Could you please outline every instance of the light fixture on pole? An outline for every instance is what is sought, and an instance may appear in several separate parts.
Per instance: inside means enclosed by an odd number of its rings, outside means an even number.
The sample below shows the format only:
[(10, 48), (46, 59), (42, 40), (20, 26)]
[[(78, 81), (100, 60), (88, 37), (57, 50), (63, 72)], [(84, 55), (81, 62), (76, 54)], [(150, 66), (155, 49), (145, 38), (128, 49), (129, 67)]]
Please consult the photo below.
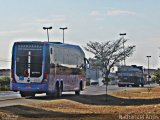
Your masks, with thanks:
[(148, 75), (147, 79), (148, 77), (148, 83), (150, 78), (149, 67), (149, 58), (151, 58), (151, 56), (146, 56), (148, 59)]
[(52, 25), (51, 27), (43, 27), (44, 30), (47, 30), (47, 31), (48, 43), (49, 41), (49, 35), (48, 30), (51, 29), (52, 29)]
[(64, 30), (69, 28), (65, 27), (61, 28), (63, 27), (58, 28), (62, 30), (63, 30), (63, 44), (64, 42)]
[(127, 34), (125, 33), (121, 33), (118, 35), (122, 36), (123, 42), (123, 46), (124, 58), (124, 65), (126, 65), (125, 58), (125, 49), (124, 46), (125, 48), (124, 43), (124, 39), (125, 41), (124, 36)]

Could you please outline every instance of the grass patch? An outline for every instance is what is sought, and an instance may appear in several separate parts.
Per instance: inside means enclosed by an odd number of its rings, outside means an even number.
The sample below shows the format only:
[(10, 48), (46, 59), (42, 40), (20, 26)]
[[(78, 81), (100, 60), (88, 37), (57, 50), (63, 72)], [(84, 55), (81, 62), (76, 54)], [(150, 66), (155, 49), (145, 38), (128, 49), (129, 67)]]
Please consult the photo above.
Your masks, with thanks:
[[(99, 114), (103, 115), (107, 114), (124, 113), (132, 114), (137, 112), (138, 110), (140, 114), (141, 113), (156, 113), (160, 114), (160, 104), (155, 105), (151, 105), (133, 106), (115, 106), (109, 105), (111, 106), (97, 105), (90, 105), (84, 104), (77, 102), (69, 100), (64, 99), (60, 99), (62, 100), (59, 100), (47, 102), (32, 104), (28, 105), (31, 107), (34, 107), (40, 109), (44, 109), (44, 110), (60, 112), (71, 114)], [(149, 109), (146, 109), (147, 108)]]
[(122, 98), (137, 99), (137, 98), (148, 99), (160, 98), (160, 88), (138, 88), (140, 89), (132, 90), (126, 90), (118, 92), (112, 93), (111, 95)]
[(0, 110), (7, 115), (11, 116), (12, 115), (18, 116), (18, 119), (38, 119), (42, 120), (44, 119), (67, 120), (115, 120), (119, 119), (120, 115), (132, 115), (136, 116), (143, 115), (149, 115), (153, 116), (153, 115), (159, 118), (160, 118), (160, 105), (152, 105), (132, 106), (114, 106), (94, 105), (88, 105), (73, 101), (71, 100), (62, 99), (58, 100), (54, 100), (49, 102), (44, 102), (26, 105), (21, 106), (21, 105), (12, 106), (1, 109)]
[[(15, 115), (13, 116), (18, 116), (18, 119), (23, 120), (28, 119), (33, 120), (37, 119), (38, 120), (44, 120), (48, 119), (57, 120), (112, 120), (123, 119), (121, 118), (122, 116), (124, 120), (129, 119), (128, 116), (129, 116), (135, 119), (133, 120), (139, 119), (140, 116), (142, 120), (143, 119), (150, 119), (159, 120), (160, 118), (160, 102), (159, 93), (160, 89), (156, 88), (152, 88), (151, 92), (150, 90), (150, 95), (146, 94), (147, 90), (145, 88), (141, 89), (125, 91), (114, 93), (113, 93), (107, 96), (107, 102), (106, 100), (106, 96), (104, 95), (87, 95), (73, 96), (75, 95), (66, 96), (64, 95), (61, 99), (57, 99), (47, 100), (44, 102), (36, 102), (31, 104), (23, 105), (18, 105), (1, 108), (0, 109), (2, 113), (0, 116), (8, 115), (10, 116)], [(128, 95), (134, 95), (134, 97), (128, 99)]]

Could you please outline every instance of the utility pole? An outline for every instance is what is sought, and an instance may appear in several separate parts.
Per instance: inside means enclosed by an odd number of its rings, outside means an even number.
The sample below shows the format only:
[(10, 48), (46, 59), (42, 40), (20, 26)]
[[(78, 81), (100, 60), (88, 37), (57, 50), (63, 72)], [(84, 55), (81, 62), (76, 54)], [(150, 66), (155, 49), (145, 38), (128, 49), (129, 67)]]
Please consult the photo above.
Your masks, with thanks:
[(148, 59), (148, 78), (147, 76), (148, 80), (148, 84), (149, 82), (150, 77), (149, 68), (149, 58), (151, 58), (151, 56), (146, 56)]
[(125, 40), (124, 37), (126, 34), (127, 33), (121, 33), (118, 35), (122, 36), (123, 42), (123, 46), (124, 58), (124, 67), (126, 65), (125, 56), (125, 51), (124, 40)]

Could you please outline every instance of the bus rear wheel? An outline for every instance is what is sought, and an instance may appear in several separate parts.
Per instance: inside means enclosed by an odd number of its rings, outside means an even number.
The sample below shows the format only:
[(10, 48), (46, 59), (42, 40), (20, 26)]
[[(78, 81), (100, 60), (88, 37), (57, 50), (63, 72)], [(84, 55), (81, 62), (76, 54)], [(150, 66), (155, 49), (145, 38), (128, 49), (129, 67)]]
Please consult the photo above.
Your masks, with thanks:
[(75, 95), (80, 95), (80, 90), (76, 90), (78, 91), (75, 91)]
[(125, 85), (123, 84), (118, 84), (118, 87), (125, 87)]
[(141, 84), (141, 87), (144, 87), (144, 84)]
[(135, 84), (133, 85), (131, 86), (133, 87), (139, 87), (139, 84)]
[(59, 84), (56, 84), (56, 90), (55, 97), (61, 97), (62, 96), (62, 92), (63, 88), (62, 87), (63, 85), (61, 83), (59, 87)]
[(35, 97), (35, 93), (32, 93), (20, 91), (21, 98), (22, 97), (27, 97), (27, 96), (31, 97)]
[(77, 90), (75, 91), (75, 95), (80, 95), (80, 91), (83, 90), (82, 80), (79, 85), (79, 90)]
[(25, 93), (21, 91), (20, 92), (21, 97), (26, 97)]

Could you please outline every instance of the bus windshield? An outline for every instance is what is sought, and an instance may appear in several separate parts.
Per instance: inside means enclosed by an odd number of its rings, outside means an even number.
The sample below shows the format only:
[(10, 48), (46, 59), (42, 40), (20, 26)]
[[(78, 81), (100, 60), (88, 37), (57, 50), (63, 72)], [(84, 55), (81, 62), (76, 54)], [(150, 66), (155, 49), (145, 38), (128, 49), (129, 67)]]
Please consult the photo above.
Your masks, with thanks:
[(42, 74), (42, 53), (43, 53), (42, 49), (42, 45), (28, 44), (20, 44), (17, 46), (16, 55), (16, 72), (17, 76), (30, 77), (40, 77)]

